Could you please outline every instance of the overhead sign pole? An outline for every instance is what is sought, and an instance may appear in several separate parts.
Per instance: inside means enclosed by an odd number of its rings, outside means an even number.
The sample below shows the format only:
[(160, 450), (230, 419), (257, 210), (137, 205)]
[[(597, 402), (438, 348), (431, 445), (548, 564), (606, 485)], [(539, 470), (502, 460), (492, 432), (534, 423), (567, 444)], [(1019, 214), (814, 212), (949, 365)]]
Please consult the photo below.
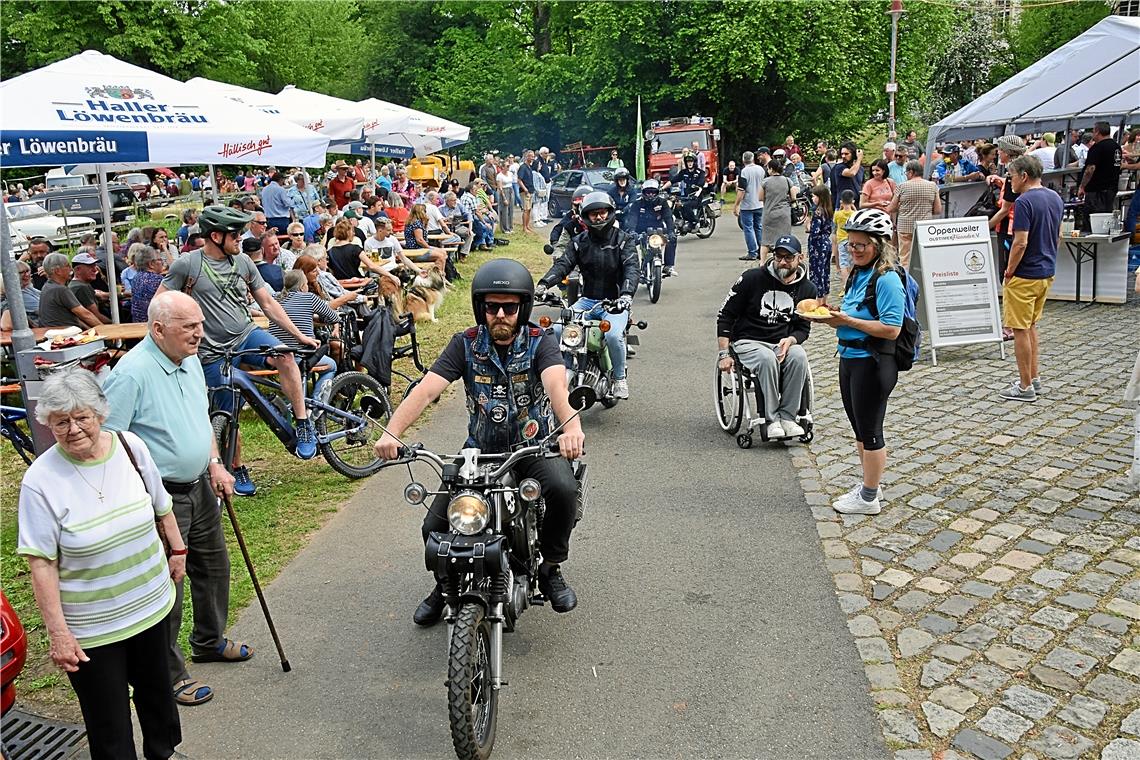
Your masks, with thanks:
[(936, 350), (941, 347), (968, 345), (993, 342), (999, 344), (1001, 356), (1005, 358), (1000, 309), (998, 305), (997, 270), (986, 217), (963, 218), (925, 220), (916, 222), (911, 261), (911, 272), (921, 286), (925, 330), (931, 347), (933, 365), (937, 365)]

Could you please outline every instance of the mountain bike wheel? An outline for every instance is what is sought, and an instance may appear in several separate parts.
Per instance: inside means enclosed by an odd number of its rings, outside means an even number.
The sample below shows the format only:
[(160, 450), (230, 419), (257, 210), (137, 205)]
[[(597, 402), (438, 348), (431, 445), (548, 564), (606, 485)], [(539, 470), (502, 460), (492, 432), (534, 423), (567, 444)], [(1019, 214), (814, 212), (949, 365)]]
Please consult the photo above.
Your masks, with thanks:
[(213, 412), (210, 417), (211, 424), (222, 464), (232, 473), (233, 459), (236, 451), (237, 433), (237, 425), (234, 417), (230, 412), (218, 410)]
[(326, 410), (315, 419), (319, 439), (343, 433), (334, 439), (320, 442), (321, 453), (335, 471), (349, 478), (361, 478), (369, 476), (378, 470), (382, 462), (374, 453), (373, 445), (384, 433), (379, 425), (387, 425), (392, 412), (389, 398), (380, 383), (372, 376), (359, 372), (348, 372), (337, 375), (330, 383), (327, 404), (340, 412)]

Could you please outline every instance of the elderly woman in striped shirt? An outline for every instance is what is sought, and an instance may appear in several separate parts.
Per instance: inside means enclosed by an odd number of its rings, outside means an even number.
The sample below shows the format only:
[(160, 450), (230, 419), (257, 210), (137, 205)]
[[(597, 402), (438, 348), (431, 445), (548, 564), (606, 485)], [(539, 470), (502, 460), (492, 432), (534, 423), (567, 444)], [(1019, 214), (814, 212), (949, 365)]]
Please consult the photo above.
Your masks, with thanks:
[[(185, 576), (186, 549), (172, 511), (172, 503), (146, 445), (132, 433), (117, 435), (100, 430), (110, 408), (92, 372), (73, 367), (56, 373), (45, 382), (35, 418), (51, 430), (57, 443), (33, 462), (23, 478), (19, 497), (18, 552), (28, 559), (37, 604), (50, 637), (50, 657), (67, 674), (78, 697), (85, 722), (93, 760), (136, 757), (129, 700), (130, 686), (143, 737), (143, 753), (146, 758), (170, 758), (181, 740), (180, 723), (167, 669), (168, 632), (165, 619), (175, 600), (174, 582)], [(165, 555), (159, 529), (169, 540), (170, 558)]]

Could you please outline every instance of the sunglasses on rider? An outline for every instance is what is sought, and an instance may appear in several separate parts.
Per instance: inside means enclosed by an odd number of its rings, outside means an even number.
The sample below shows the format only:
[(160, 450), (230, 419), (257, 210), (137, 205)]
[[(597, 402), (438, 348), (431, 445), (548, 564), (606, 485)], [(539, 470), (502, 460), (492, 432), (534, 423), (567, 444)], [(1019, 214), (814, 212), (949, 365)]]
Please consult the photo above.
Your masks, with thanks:
[(788, 261), (795, 259), (798, 254), (788, 251), (781, 250), (773, 253), (773, 258), (777, 260)]
[(521, 304), (514, 302), (509, 303), (489, 302), (485, 302), (484, 307), (485, 313), (490, 316), (497, 316), (501, 311), (504, 316), (513, 316), (518, 313)]

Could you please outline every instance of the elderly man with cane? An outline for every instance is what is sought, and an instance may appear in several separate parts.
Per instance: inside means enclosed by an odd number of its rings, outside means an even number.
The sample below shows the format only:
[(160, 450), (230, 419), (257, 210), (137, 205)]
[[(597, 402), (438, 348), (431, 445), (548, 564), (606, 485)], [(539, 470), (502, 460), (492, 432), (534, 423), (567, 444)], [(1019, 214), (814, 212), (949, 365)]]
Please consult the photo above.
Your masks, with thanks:
[[(148, 306), (148, 335), (122, 358), (107, 379), (104, 390), (111, 409), (103, 427), (116, 431), (127, 430), (139, 436), (147, 445), (162, 476), (163, 485), (170, 494), (181, 537), (189, 549), (187, 569), (191, 587), (194, 622), (190, 640), (193, 661), (240, 662), (253, 656), (252, 646), (227, 639), (224, 634), (229, 605), (230, 563), (222, 527), (219, 498), (232, 494), (234, 479), (220, 460), (210, 421), (206, 383), (197, 353), (203, 334), (203, 314), (195, 299), (175, 290), (157, 294)], [(170, 639), (168, 662), (175, 700), (182, 705), (198, 705), (214, 697), (212, 688), (190, 677), (178, 641), (182, 618), (184, 584), (178, 583), (175, 605), (167, 617)]]

